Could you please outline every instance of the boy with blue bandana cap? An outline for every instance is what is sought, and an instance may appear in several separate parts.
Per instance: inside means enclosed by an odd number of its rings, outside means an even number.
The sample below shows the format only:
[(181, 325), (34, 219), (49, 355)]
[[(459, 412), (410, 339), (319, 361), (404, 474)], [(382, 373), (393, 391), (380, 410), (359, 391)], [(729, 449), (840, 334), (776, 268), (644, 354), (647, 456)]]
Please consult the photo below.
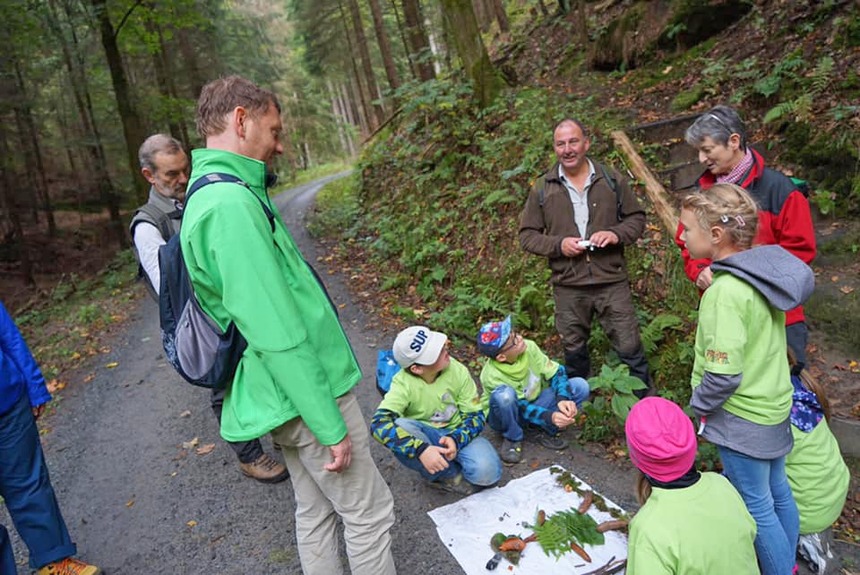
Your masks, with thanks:
[(545, 433), (539, 435), (539, 442), (548, 449), (561, 450), (568, 446), (558, 433), (573, 423), (579, 407), (588, 397), (590, 392), (588, 382), (580, 377), (568, 378), (565, 368), (545, 355), (534, 341), (526, 339), (512, 331), (510, 315), (502, 321), (489, 322), (481, 327), (477, 337), (477, 346), (480, 353), (488, 357), (480, 376), (483, 389), (482, 406), (490, 426), (504, 436), (499, 455), (505, 463), (514, 464), (522, 460), (523, 425), (529, 424), (541, 428)]

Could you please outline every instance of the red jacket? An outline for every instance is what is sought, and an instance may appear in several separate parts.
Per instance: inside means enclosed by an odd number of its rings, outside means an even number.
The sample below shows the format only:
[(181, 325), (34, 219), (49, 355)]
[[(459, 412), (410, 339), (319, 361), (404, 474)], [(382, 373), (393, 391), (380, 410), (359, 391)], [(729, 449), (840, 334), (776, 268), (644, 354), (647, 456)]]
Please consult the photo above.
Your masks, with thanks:
[[(754, 243), (758, 245), (779, 245), (792, 253), (809, 265), (816, 255), (815, 235), (808, 201), (789, 178), (780, 172), (766, 167), (762, 156), (753, 149), (753, 164), (749, 171), (742, 179), (739, 185), (747, 190), (757, 202), (759, 209), (758, 215), (759, 219), (758, 228)], [(711, 259), (692, 259), (681, 238), (682, 227), (679, 223), (674, 242), (681, 248), (686, 275), (695, 282), (700, 272), (711, 263)], [(786, 312), (786, 326), (804, 321), (804, 315), (802, 305)], [(699, 189), (708, 189), (716, 183), (716, 177), (707, 170), (698, 180)]]

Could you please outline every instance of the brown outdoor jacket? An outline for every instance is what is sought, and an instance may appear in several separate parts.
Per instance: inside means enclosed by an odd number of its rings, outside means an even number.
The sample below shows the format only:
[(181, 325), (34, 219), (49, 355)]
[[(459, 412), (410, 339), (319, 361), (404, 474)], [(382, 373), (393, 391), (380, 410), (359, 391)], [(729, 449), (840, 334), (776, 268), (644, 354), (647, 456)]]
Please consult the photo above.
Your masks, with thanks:
[[(536, 180), (520, 217), (519, 238), (522, 248), (528, 252), (547, 257), (552, 273), (551, 280), (554, 285), (575, 286), (579, 287), (612, 283), (628, 279), (623, 247), (633, 243), (643, 234), (645, 223), (645, 213), (627, 181), (611, 168), (606, 167), (606, 171), (614, 178), (621, 196), (621, 220), (619, 221), (615, 191), (604, 176), (604, 172), (598, 163), (592, 160), (595, 168), (595, 180), (588, 193), (589, 207), (589, 218), (586, 231), (586, 240), (596, 231), (607, 230), (614, 232), (621, 239), (619, 244), (587, 251), (579, 257), (569, 258), (561, 254), (561, 243), (564, 237), (579, 237), (579, 232), (574, 219), (573, 208), (568, 192), (558, 176), (558, 163)], [(540, 190), (542, 186), (544, 191), (542, 205)]]

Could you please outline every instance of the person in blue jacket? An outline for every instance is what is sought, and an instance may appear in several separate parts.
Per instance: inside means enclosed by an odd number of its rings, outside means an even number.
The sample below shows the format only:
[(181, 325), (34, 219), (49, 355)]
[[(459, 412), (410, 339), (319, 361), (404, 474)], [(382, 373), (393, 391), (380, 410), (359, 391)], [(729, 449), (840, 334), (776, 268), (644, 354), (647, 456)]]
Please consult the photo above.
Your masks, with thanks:
[[(4, 306), (0, 302), (0, 493), (19, 534), (29, 550), (30, 566), (39, 575), (97, 575), (102, 572), (99, 568), (75, 559), (77, 548), (71, 540), (51, 484), (39, 437), (36, 420), (42, 413), (51, 397), (42, 374), (20, 332)], [(0, 574), (17, 574), (12, 546), (7, 529), (0, 523)]]

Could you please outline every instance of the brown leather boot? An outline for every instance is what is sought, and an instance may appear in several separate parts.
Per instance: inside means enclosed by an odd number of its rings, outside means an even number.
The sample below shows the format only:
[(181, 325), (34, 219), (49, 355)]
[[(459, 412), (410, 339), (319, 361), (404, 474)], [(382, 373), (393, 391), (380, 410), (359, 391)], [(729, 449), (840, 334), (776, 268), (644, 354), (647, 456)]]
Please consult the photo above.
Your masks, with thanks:
[(240, 463), (239, 467), (242, 473), (246, 476), (254, 479), (263, 483), (277, 483), (285, 480), (289, 477), (289, 473), (285, 466), (271, 458), (268, 454), (264, 453), (254, 461), (249, 463)]

